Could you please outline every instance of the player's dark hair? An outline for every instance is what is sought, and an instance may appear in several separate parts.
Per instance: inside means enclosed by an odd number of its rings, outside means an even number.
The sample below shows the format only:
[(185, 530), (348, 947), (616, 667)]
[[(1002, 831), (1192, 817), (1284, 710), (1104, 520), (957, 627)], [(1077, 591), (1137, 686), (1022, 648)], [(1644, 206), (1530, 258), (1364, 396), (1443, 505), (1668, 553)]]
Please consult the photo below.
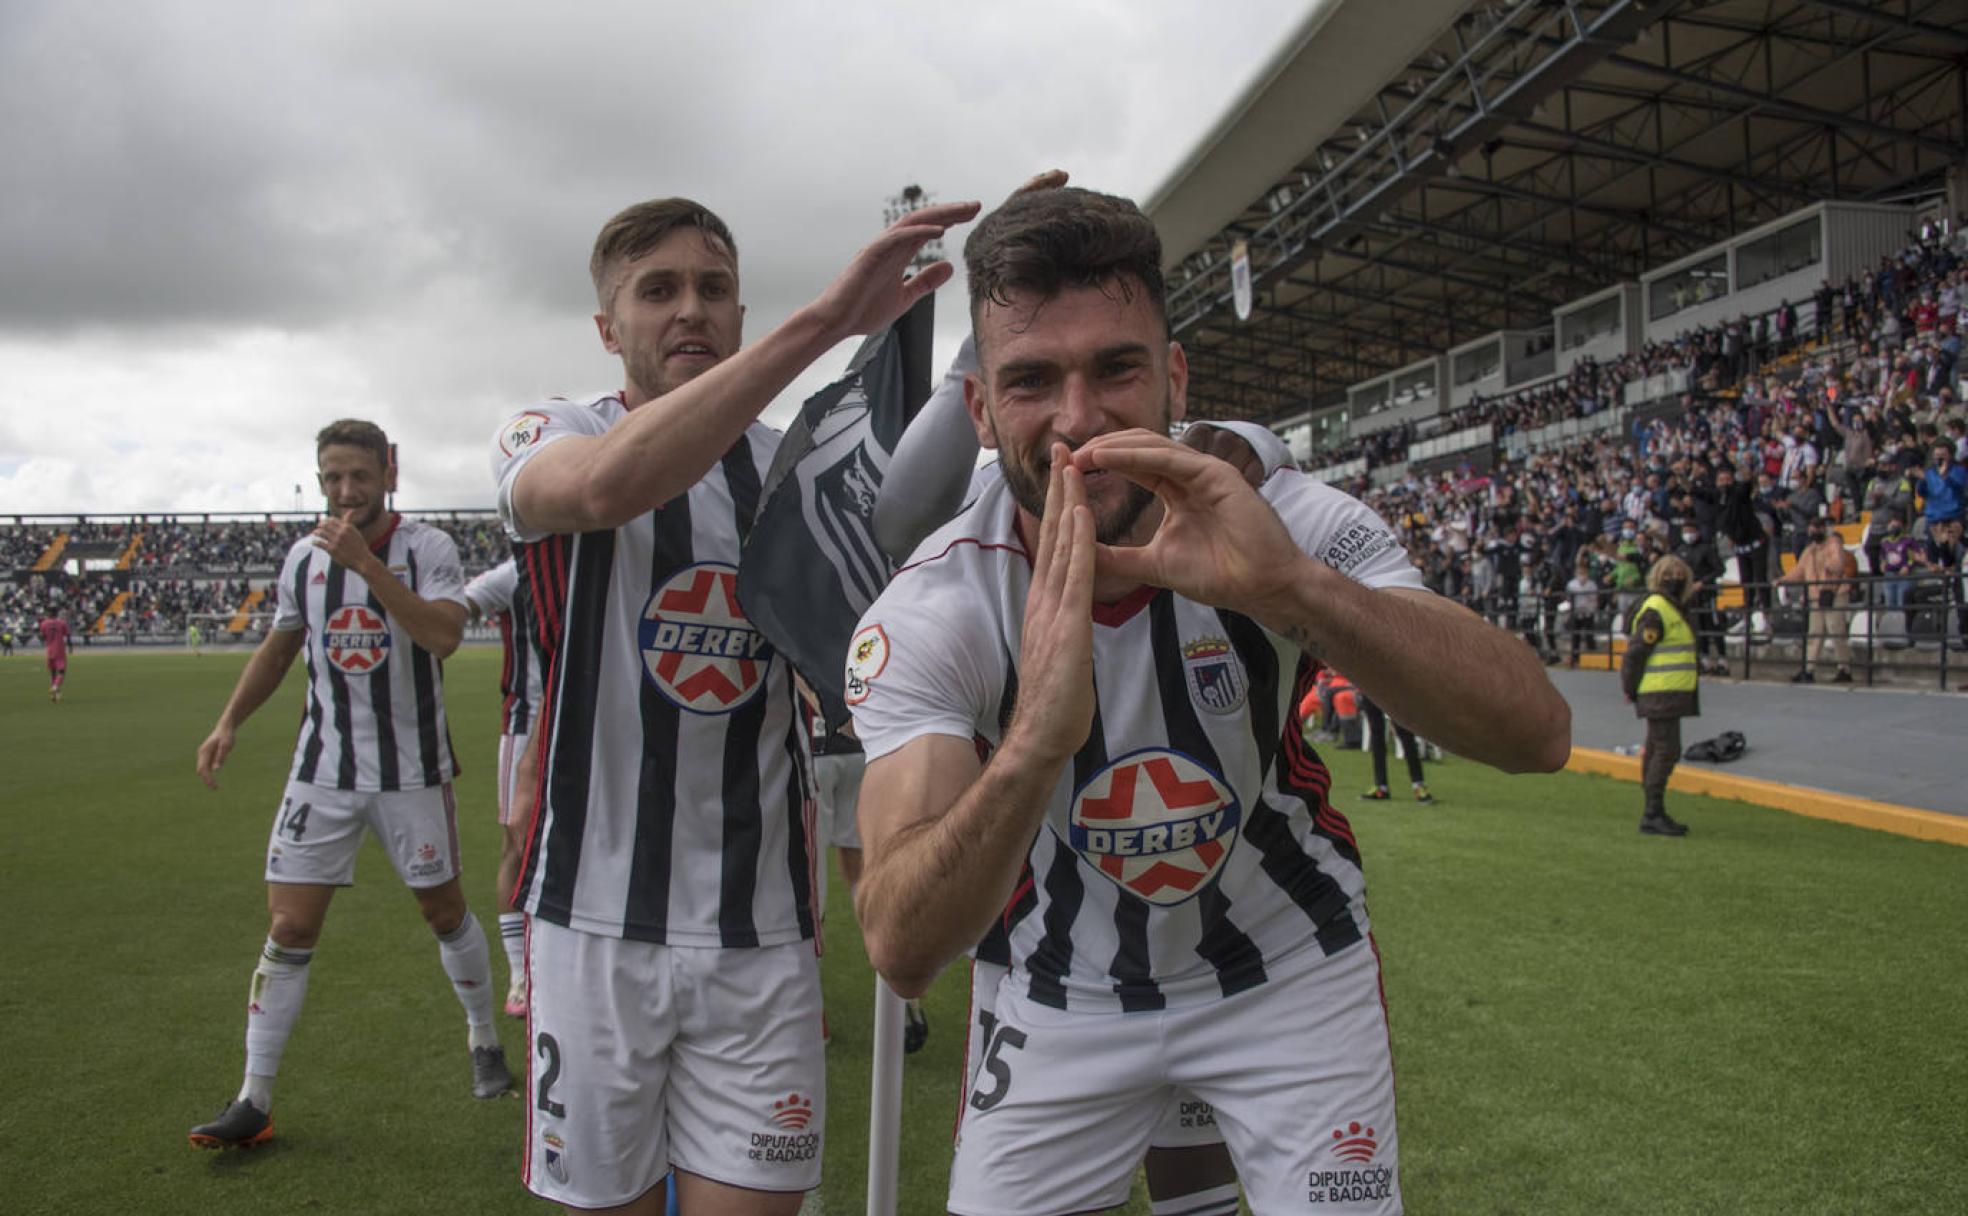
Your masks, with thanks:
[(983, 219), (964, 243), (973, 325), (986, 303), (1008, 306), (1012, 292), (1033, 293), (1046, 301), (1068, 288), (1094, 287), (1117, 291), (1128, 301), (1136, 290), (1144, 292), (1166, 330), (1167, 320), (1161, 241), (1152, 223), (1131, 200), (1077, 188), (1067, 187), (1018, 194)]
[(376, 457), (379, 467), (386, 470), (391, 466), (390, 445), (383, 430), (374, 423), (357, 419), (344, 419), (331, 422), (317, 433), (317, 459), (323, 449), (331, 445), (343, 445), (361, 448), (370, 452)]
[(608, 272), (619, 261), (635, 259), (653, 248), (672, 232), (682, 227), (692, 227), (721, 243), (735, 265), (737, 256), (735, 240), (726, 224), (707, 208), (689, 199), (676, 197), (645, 201), (624, 209), (606, 222), (596, 238), (590, 262), (590, 273), (602, 308), (606, 310), (610, 303), (610, 294), (603, 285)]

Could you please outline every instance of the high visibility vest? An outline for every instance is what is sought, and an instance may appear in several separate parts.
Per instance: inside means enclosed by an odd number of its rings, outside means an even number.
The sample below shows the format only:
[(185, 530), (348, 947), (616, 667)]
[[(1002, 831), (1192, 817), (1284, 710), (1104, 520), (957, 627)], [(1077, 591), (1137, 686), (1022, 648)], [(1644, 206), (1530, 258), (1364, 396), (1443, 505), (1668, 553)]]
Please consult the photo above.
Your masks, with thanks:
[(1694, 634), (1680, 610), (1669, 598), (1653, 593), (1644, 600), (1635, 614), (1635, 622), (1650, 609), (1658, 614), (1664, 626), (1664, 634), (1648, 655), (1638, 689), (1639, 694), (1693, 692), (1698, 686), (1698, 667)]

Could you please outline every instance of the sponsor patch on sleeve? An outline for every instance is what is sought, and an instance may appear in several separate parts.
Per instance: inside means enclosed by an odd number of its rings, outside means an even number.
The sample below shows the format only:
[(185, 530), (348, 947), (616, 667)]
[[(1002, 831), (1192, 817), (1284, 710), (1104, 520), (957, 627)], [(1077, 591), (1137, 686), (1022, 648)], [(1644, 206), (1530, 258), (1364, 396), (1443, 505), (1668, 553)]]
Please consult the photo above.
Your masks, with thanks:
[(889, 640), (881, 624), (871, 624), (858, 631), (851, 640), (846, 669), (844, 699), (848, 705), (858, 705), (868, 698), (873, 682), (885, 668), (889, 655)]
[(549, 421), (546, 415), (536, 411), (525, 411), (511, 419), (501, 428), (499, 442), (502, 453), (508, 457), (514, 456), (538, 442)]
[(1650, 622), (1642, 626), (1641, 635), (1643, 642), (1649, 645), (1657, 644), (1663, 635), (1660, 627)]
[(1370, 522), (1356, 522), (1329, 541), (1319, 555), (1320, 560), (1342, 573), (1349, 573), (1367, 560), (1395, 547), (1398, 543), (1392, 534), (1383, 527)]

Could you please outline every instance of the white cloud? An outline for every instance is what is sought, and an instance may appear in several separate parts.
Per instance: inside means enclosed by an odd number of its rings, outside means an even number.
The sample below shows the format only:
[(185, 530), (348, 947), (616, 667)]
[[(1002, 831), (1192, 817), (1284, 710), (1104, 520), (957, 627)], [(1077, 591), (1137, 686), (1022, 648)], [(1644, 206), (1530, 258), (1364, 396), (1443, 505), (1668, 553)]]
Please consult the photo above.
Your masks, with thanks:
[[(1140, 4), (1027, 0), (958, 9), (896, 2), (817, 5), (743, 0), (684, 11), (622, 0), (554, 10), (519, 4), (73, 4), (35, 0), (0, 15), (0, 150), (14, 183), (0, 238), (0, 512), (291, 509), (295, 481), (309, 486), (312, 432), (334, 416), (371, 416), (404, 450), (403, 503), (421, 508), (489, 504), (484, 437), (513, 407), (544, 396), (615, 386), (620, 373), (594, 340), (585, 253), (600, 220), (635, 198), (684, 192), (720, 211), (738, 233), (753, 337), (812, 295), (878, 225), (883, 198), (913, 181), (945, 197), (996, 200), (1031, 172), (1058, 164), (1083, 184), (1143, 196), (1179, 161), (1303, 10), (1305, 0)], [(820, 361), (766, 416), (775, 421), (840, 369), (845, 349)], [(963, 323), (961, 291), (945, 290), (940, 317), (948, 351)]]

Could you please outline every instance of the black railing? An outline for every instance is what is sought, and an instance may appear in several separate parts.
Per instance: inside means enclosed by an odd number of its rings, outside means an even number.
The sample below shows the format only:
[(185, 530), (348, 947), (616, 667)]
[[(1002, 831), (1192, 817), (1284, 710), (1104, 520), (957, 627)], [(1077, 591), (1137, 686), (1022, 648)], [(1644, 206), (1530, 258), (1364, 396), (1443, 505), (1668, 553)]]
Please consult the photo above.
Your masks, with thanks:
[[(1968, 574), (1957, 571), (1862, 576), (1826, 581), (1795, 580), (1705, 588), (1685, 610), (1704, 667), (1749, 679), (1812, 670), (1822, 660), (1850, 672), (1855, 684), (1934, 680), (1943, 691), (1968, 670), (1968, 589)], [(1590, 654), (1610, 654), (1648, 594), (1644, 589), (1490, 595), (1461, 597), (1465, 604), (1505, 630), (1519, 634), (1550, 661), (1563, 663)]]

